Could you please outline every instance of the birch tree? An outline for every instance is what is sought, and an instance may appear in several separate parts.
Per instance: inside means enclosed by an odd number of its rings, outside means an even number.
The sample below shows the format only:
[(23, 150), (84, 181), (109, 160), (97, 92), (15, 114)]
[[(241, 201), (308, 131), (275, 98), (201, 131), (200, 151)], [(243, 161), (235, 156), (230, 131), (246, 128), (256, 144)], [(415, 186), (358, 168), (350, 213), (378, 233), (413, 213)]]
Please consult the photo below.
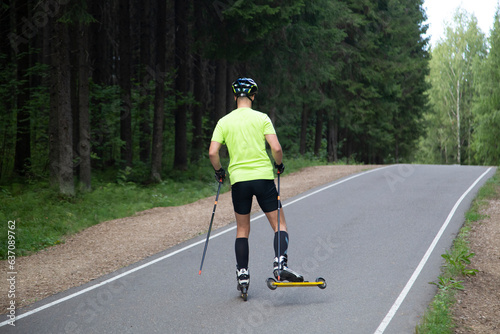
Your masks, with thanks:
[(430, 75), (429, 79), (432, 86), (429, 93), (430, 100), (433, 112), (428, 118), (428, 133), (431, 139), (437, 142), (427, 144), (440, 151), (441, 163), (455, 163), (459, 164), (471, 162), (470, 145), (472, 129), (472, 103), (475, 93), (474, 84), (476, 77), (474, 70), (474, 64), (484, 58), (486, 54), (485, 36), (478, 26), (477, 18), (461, 9), (457, 9), (453, 22), (447, 24), (445, 38), (438, 42), (432, 53), (432, 58), (430, 64)]
[(500, 7), (495, 14), (494, 26), (489, 39), (490, 49), (487, 58), (480, 67), (476, 86), (478, 90), (478, 96), (475, 101), (473, 110), (474, 120), (473, 148), (475, 152), (476, 162), (481, 164), (496, 165), (500, 164), (500, 95), (500, 91), (498, 83), (500, 82)]

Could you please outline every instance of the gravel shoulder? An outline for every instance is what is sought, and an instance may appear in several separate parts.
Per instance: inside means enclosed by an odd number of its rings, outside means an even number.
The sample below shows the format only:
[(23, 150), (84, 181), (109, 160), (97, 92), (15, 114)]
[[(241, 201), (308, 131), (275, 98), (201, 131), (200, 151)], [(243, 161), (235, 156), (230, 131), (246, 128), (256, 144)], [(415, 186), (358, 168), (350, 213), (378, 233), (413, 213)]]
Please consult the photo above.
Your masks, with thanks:
[(477, 275), (466, 278), (463, 291), (459, 291), (456, 296), (457, 302), (452, 310), (457, 326), (454, 333), (467, 334), (479, 334), (500, 333), (500, 199), (490, 200), (482, 213), (486, 217), (474, 224), (471, 230), (469, 238), (470, 244), (470, 251), (476, 254), (471, 259), (470, 267), (479, 270)]

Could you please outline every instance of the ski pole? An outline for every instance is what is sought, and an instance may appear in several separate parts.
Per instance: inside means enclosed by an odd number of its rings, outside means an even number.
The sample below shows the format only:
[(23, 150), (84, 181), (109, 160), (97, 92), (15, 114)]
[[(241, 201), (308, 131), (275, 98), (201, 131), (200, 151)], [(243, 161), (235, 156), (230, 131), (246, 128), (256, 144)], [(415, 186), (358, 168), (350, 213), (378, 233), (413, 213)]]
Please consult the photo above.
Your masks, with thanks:
[(201, 275), (203, 264), (205, 257), (209, 240), (210, 235), (214, 218), (216, 208), (222, 183), (222, 178), (219, 182), (217, 193), (214, 205), (210, 223), (204, 248), (203, 254), (199, 271), (199, 275)]
[(277, 181), (278, 185), (277, 190), (278, 196), (277, 194), (278, 206), (278, 212), (277, 210), (278, 216), (278, 222), (277, 220), (278, 228), (278, 281), (280, 281), (281, 268), (281, 264), (280, 257), (281, 256), (280, 251), (280, 239), (281, 241), (280, 232), (280, 208), (281, 204), (280, 199), (280, 174), (278, 171), (277, 176)]

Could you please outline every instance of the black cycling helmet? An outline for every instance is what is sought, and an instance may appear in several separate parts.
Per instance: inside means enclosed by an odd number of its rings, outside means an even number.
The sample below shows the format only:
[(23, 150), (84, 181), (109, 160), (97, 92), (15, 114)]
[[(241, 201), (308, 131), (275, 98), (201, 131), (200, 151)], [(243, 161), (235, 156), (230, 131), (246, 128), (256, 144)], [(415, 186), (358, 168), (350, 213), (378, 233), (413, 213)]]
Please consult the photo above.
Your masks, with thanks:
[(238, 97), (248, 97), (253, 95), (257, 93), (258, 91), (258, 87), (254, 80), (250, 78), (238, 78), (237, 80), (232, 83), (232, 87), (234, 95)]

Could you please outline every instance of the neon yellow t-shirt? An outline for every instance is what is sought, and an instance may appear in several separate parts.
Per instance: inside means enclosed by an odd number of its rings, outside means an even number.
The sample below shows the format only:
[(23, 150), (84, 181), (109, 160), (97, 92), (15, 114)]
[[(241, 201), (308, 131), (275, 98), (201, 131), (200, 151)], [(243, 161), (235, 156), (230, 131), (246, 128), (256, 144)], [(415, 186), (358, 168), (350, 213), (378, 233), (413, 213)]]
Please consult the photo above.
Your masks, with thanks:
[(277, 134), (269, 117), (264, 113), (248, 108), (238, 108), (220, 119), (215, 127), (211, 141), (215, 141), (227, 146), (229, 154), (230, 160), (228, 171), (230, 175), (231, 184), (238, 182), (262, 179), (274, 179), (274, 173), (272, 164), (266, 150), (266, 144), (265, 135), (270, 134)]

